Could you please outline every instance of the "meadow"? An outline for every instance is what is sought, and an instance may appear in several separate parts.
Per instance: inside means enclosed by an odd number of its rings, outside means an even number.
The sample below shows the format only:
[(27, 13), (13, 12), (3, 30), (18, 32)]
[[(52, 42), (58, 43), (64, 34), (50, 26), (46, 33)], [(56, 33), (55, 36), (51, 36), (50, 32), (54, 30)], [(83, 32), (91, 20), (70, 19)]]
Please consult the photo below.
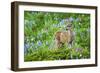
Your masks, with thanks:
[[(47, 12), (31, 11), (24, 11), (24, 60), (25, 62), (30, 61), (40, 61), (57, 60), (61, 60), (78, 59), (86, 59), (90, 58), (90, 14), (73, 13), (65, 13), (51, 12)], [(66, 24), (68, 21), (69, 20), (70, 20), (72, 24), (73, 28), (74, 36), (74, 42), (71, 48), (64, 46), (58, 49), (55, 48), (55, 33), (58, 31), (65, 31)]]

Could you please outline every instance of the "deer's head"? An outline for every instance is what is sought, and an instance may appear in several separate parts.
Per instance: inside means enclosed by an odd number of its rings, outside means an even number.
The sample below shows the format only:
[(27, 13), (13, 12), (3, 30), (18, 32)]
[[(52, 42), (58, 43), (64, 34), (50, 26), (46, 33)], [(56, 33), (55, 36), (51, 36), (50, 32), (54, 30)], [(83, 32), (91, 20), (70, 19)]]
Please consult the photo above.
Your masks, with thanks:
[(66, 26), (66, 30), (71, 30), (72, 28), (72, 23), (70, 22), (68, 22)]

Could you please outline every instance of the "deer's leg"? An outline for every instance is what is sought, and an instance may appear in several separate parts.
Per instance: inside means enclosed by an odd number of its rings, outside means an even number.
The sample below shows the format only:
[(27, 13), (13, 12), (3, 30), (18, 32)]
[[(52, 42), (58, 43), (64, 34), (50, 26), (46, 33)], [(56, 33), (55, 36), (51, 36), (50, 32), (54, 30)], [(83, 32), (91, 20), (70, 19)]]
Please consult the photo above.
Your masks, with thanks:
[(72, 48), (73, 42), (71, 42), (73, 41), (69, 42), (69, 48)]
[(71, 49), (72, 45), (73, 44), (69, 44), (69, 48)]
[(59, 48), (60, 46), (60, 44), (58, 40), (55, 40), (55, 44), (56, 42), (55, 47), (55, 48)]
[(60, 48), (61, 47), (61, 43), (59, 42), (57, 42), (57, 48)]
[(65, 43), (66, 47), (68, 47), (68, 42)]

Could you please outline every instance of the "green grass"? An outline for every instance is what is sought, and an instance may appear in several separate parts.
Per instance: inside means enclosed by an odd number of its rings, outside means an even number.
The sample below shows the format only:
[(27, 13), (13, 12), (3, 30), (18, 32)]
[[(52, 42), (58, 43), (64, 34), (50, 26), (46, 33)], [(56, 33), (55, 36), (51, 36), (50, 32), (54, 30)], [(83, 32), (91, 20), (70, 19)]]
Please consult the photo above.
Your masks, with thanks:
[(62, 60), (75, 59), (83, 59), (91, 57), (88, 55), (90, 54), (87, 48), (86, 48), (81, 51), (77, 51), (74, 49), (69, 49), (65, 48), (67, 49), (63, 48), (58, 48), (60, 49), (41, 49), (34, 51), (29, 54), (25, 55), (24, 59), (25, 57), (25, 61), (43, 61), (56, 60)]

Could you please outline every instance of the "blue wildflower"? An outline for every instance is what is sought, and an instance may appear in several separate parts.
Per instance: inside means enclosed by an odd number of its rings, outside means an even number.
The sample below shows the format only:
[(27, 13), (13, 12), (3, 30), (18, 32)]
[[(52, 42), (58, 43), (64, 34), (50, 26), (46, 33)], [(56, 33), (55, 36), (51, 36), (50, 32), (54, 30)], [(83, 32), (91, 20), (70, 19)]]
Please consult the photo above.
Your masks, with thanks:
[(29, 48), (31, 46), (29, 44), (25, 44), (24, 46), (25, 48)]
[(58, 24), (53, 24), (53, 27), (57, 27)]
[(29, 26), (32, 27), (33, 21), (31, 19), (29, 22)]
[(59, 23), (59, 26), (64, 25), (65, 22), (64, 19), (60, 21), (62, 22)]
[(37, 42), (38, 46), (41, 46), (42, 44), (42, 42), (40, 40)]
[(28, 53), (27, 52), (30, 47), (29, 42), (28, 44), (24, 44), (24, 53)]
[(81, 20), (79, 19), (78, 17), (75, 21), (77, 22)]
[(38, 35), (41, 39), (42, 35), (40, 32)]
[(88, 27), (87, 32), (90, 32), (90, 29)]
[(69, 19), (68, 18), (65, 19), (68, 23)]
[(32, 41), (31, 45), (33, 46), (34, 44)]
[(71, 17), (70, 16), (69, 20), (72, 21), (75, 19)]

